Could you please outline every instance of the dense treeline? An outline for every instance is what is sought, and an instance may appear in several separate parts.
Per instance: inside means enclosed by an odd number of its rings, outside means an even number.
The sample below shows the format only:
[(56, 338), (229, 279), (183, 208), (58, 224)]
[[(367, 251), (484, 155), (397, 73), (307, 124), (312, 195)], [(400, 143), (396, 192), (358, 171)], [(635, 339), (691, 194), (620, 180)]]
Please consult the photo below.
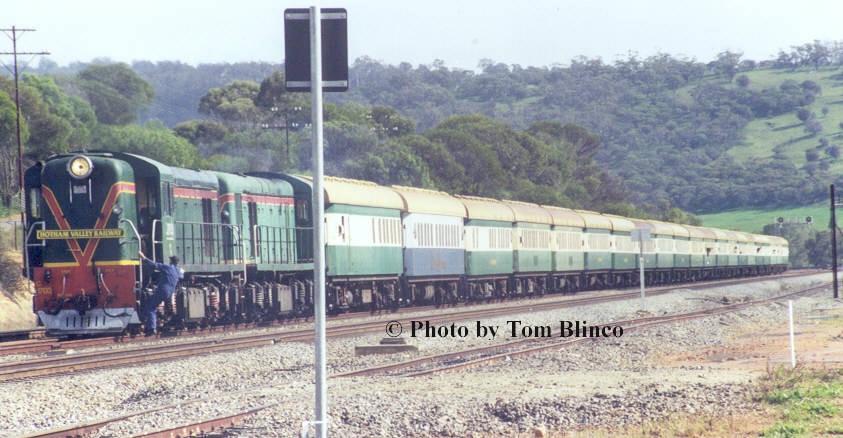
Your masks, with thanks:
[[(215, 168), (234, 172), (266, 170), (308, 172), (310, 159), (309, 119), (309, 96), (285, 92), (283, 75), (277, 71), (259, 82), (237, 80), (207, 90), (195, 104), (202, 118), (181, 122), (171, 129), (154, 119), (138, 125), (138, 116), (148, 111), (157, 94), (151, 85), (126, 64), (94, 64), (67, 74), (25, 75), (21, 83), (25, 161), (31, 162), (51, 154), (77, 149), (100, 149), (136, 152), (175, 166)], [(420, 134), (414, 120), (387, 106), (366, 106), (349, 102), (325, 105), (325, 169), (328, 174), (370, 180), (380, 183), (426, 187), (450, 192), (604, 210), (640, 216), (649, 215), (628, 204), (620, 184), (592, 160), (600, 146), (599, 138), (580, 126), (540, 121), (521, 131), (504, 122), (480, 115), (451, 116)], [(8, 158), (2, 188), (7, 206), (18, 187), (14, 143), (14, 106), (6, 97), (13, 92), (12, 80), (0, 77), (0, 96), (2, 151)], [(690, 221), (682, 212), (665, 207), (663, 212)]]
[[(92, 64), (70, 75), (24, 75), (20, 81), (21, 133), (24, 166), (49, 155), (79, 149), (105, 149), (119, 151), (139, 152), (177, 165), (194, 166), (200, 159), (193, 145), (159, 122), (149, 122), (142, 126), (135, 124), (138, 114), (148, 107), (155, 98), (153, 87), (125, 64)], [(0, 196), (2, 205), (8, 207), (19, 190), (17, 141), (15, 117), (14, 81), (7, 77), (0, 77), (0, 121)]]
[[(783, 224), (771, 224), (765, 227), (762, 233), (781, 236), (788, 240), (790, 248), (790, 262), (792, 268), (808, 268), (812, 267), (827, 268), (832, 266), (831, 248), (832, 248), (830, 230), (816, 231), (808, 224), (787, 223)], [(843, 239), (838, 233), (837, 244), (837, 253), (843, 255)]]
[[(539, 120), (570, 121), (599, 135), (602, 146), (594, 158), (629, 188), (638, 203), (657, 205), (666, 202), (694, 212), (708, 212), (740, 207), (797, 204), (820, 197), (823, 190), (815, 191), (817, 175), (797, 168), (786, 157), (778, 156), (745, 164), (733, 163), (724, 153), (742, 141), (742, 129), (752, 120), (794, 112), (811, 103), (821, 91), (813, 81), (796, 82), (784, 80), (776, 87), (754, 90), (728, 81), (731, 70), (715, 62), (709, 65), (662, 55), (642, 60), (632, 58), (609, 65), (597, 60), (577, 59), (567, 67), (527, 68), (488, 63), (479, 75), (420, 66), (385, 66), (368, 60), (358, 61), (353, 70), (360, 85), (347, 99), (397, 107), (416, 120), (423, 129), (439, 121), (440, 113), (479, 113), (524, 128)], [(737, 63), (737, 73), (756, 68), (755, 64)], [(388, 94), (378, 84), (392, 84)]]
[[(415, 124), (416, 133), (422, 136), (453, 115), (480, 114), (524, 131), (542, 120), (581, 126), (600, 137), (601, 146), (593, 158), (630, 193), (632, 201), (652, 211), (669, 204), (693, 212), (711, 212), (740, 207), (800, 204), (822, 198), (824, 186), (836, 179), (827, 173), (827, 164), (813, 156), (823, 151), (809, 151), (807, 168), (798, 167), (785, 155), (739, 163), (732, 162), (725, 153), (741, 141), (744, 127), (755, 120), (803, 111), (823, 92), (816, 82), (788, 80), (786, 74), (778, 84), (762, 88), (749, 87), (746, 73), (759, 69), (778, 69), (782, 71), (843, 65), (842, 44), (814, 42), (780, 52), (776, 59), (758, 62), (742, 59), (741, 53), (723, 52), (713, 61), (705, 63), (662, 54), (642, 59), (633, 54), (610, 64), (598, 59), (577, 58), (565, 66), (524, 67), (483, 60), (478, 71), (450, 69), (441, 61), (415, 66), (405, 63), (393, 67), (363, 56), (354, 62), (350, 70), (351, 87), (348, 93), (327, 93), (328, 100), (335, 103), (392, 108)], [(144, 116), (160, 119), (168, 126), (203, 117), (219, 120), (220, 114), (205, 113), (194, 102), (204, 98), (211, 88), (223, 88), (236, 79), (255, 84), (282, 66), (260, 64), (204, 65), (193, 67), (177, 63), (136, 63), (133, 67), (167, 97), (160, 97)], [(829, 155), (839, 154), (840, 145), (829, 145)], [(282, 105), (278, 107), (290, 118), (290, 107)], [(814, 125), (806, 120), (806, 130)], [(243, 122), (262, 123), (246, 118)]]
[[(387, 106), (361, 106), (351, 101), (340, 104), (327, 103), (325, 110), (325, 173), (374, 181), (379, 183), (418, 186), (458, 193), (585, 208), (595, 208), (642, 213), (625, 203), (625, 196), (618, 182), (593, 161), (600, 144), (598, 137), (578, 125), (539, 121), (521, 131), (504, 122), (478, 114), (449, 116), (422, 133), (417, 129), (416, 121)], [(173, 128), (176, 133), (192, 142), (214, 167), (231, 171), (274, 170), (296, 171), (310, 168), (310, 131), (306, 129), (310, 114), (309, 96), (285, 92), (283, 74), (277, 72), (261, 82), (234, 81), (225, 86), (210, 89), (199, 101), (199, 111), (206, 118), (180, 123)]]
[[(816, 82), (783, 80), (768, 88), (749, 87), (746, 73), (759, 69), (812, 69), (843, 64), (841, 44), (814, 42), (780, 52), (776, 59), (758, 62), (743, 59), (740, 53), (724, 52), (708, 63), (661, 54), (643, 59), (633, 54), (612, 63), (580, 57), (563, 66), (525, 67), (482, 60), (477, 71), (447, 68), (442, 61), (416, 66), (404, 63), (393, 67), (363, 56), (352, 64), (349, 93), (328, 93), (326, 149), (328, 172), (389, 183), (411, 184), (459, 192), (622, 211), (633, 209), (623, 202), (630, 200), (645, 210), (665, 214), (674, 207), (698, 213), (739, 207), (800, 204), (823, 197), (826, 183), (835, 182), (819, 149), (808, 153), (809, 166), (798, 167), (784, 154), (734, 164), (725, 152), (742, 141), (742, 131), (750, 121), (790, 113), (799, 118), (823, 90)], [(219, 64), (192, 66), (177, 62), (136, 62), (129, 66), (102, 61), (61, 67), (45, 61), (24, 81), (37, 92), (22, 102), (32, 101), (33, 114), (45, 111), (71, 126), (31, 129), (38, 123), (49, 123), (50, 117), (27, 116), (27, 158), (34, 159), (46, 152), (79, 147), (118, 149), (144, 148), (157, 159), (170, 153), (159, 145), (169, 140), (178, 152), (166, 160), (180, 165), (211, 166), (227, 170), (307, 170), (310, 152), (306, 127), (309, 117), (308, 96), (284, 94), (277, 74), (283, 66), (264, 63)], [(38, 108), (36, 94), (44, 101), (47, 85), (36, 81), (49, 82), (65, 93), (71, 112)], [(9, 102), (0, 98), (0, 129), (7, 133)], [(829, 156), (840, 156), (840, 145), (824, 145)], [(812, 127), (809, 113), (804, 121), (807, 131)], [(126, 82), (130, 92), (116, 85)], [(9, 80), (0, 84), (9, 91)]]

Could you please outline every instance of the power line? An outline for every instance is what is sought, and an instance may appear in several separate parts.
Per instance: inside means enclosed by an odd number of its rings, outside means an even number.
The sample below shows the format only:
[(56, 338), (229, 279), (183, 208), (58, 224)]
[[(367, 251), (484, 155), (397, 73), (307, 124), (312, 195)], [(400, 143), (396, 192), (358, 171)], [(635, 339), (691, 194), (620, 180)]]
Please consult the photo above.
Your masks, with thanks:
[[(18, 55), (31, 55), (35, 56), (42, 55), (49, 55), (49, 52), (18, 52), (17, 45), (18, 33), (31, 32), (36, 29), (19, 29), (14, 26), (10, 29), (0, 29), (3, 32), (12, 40), (13, 52), (0, 52), (0, 55), (13, 55), (14, 63), (14, 69), (13, 74), (14, 78), (15, 90), (16, 122), (16, 126), (18, 153), (18, 168), (20, 201), (20, 207), (21, 223), (24, 224), (24, 218), (25, 205), (23, 192), (24, 184), (24, 176), (23, 169), (21, 129), (21, 114), (19, 92), (19, 82)], [(22, 230), (24, 237), (23, 244), (26, 245), (26, 230), (22, 226)]]

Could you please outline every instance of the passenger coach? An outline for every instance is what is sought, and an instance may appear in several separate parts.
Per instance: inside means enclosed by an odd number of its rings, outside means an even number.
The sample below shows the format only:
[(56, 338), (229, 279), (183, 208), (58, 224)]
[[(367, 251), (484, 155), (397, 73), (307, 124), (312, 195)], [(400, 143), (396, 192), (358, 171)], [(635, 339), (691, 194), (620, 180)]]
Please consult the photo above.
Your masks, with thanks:
[[(117, 333), (140, 330), (139, 310), (154, 290), (156, 273), (139, 265), (139, 249), (155, 261), (177, 256), (186, 272), (172, 298), (158, 306), (159, 322), (169, 329), (269, 321), (313, 313), (313, 245), (312, 180), (304, 177), (276, 173), (236, 174), (171, 167), (138, 155), (98, 151), (54, 155), (25, 172), (26, 217), (25, 274), (35, 282), (34, 310), (50, 335)], [(392, 308), (422, 304), (444, 304), (518, 296), (637, 285), (641, 251), (649, 285), (782, 272), (787, 267), (788, 247), (783, 238), (630, 218), (515, 201), (474, 197), (400, 186), (387, 187), (364, 181), (328, 177), (324, 178), (326, 299), (328, 312)], [(650, 232), (642, 249), (632, 235), (636, 229)]]

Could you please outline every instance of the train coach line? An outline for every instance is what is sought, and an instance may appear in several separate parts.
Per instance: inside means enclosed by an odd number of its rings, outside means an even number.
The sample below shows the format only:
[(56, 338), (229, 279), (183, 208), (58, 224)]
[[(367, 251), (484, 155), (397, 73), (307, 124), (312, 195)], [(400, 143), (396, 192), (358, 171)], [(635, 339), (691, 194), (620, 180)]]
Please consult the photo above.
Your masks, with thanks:
[[(395, 375), (403, 377), (415, 377), (466, 369), (502, 361), (510, 360), (514, 357), (524, 356), (551, 349), (569, 346), (586, 342), (599, 341), (600, 337), (577, 337), (560, 342), (551, 340), (562, 338), (560, 331), (556, 331), (548, 336), (540, 338), (524, 338), (493, 345), (428, 356), (405, 361), (337, 374), (331, 377), (345, 377), (387, 375)], [(624, 333), (660, 325), (720, 315), (738, 311), (754, 306), (766, 304), (817, 292), (827, 288), (827, 285), (817, 285), (795, 291), (767, 298), (732, 304), (725, 304), (721, 307), (701, 310), (678, 314), (640, 318), (612, 322), (611, 325), (622, 327)], [(600, 326), (603, 324), (592, 324), (592, 326)]]
[[(124, 335), (68, 340), (45, 338), (43, 328), (29, 331), (5, 332), (14, 334), (13, 341), (3, 342), (0, 336), (0, 356), (16, 354), (33, 354), (37, 353), (65, 351), (88, 347), (149, 341), (145, 337)], [(567, 307), (604, 301), (609, 301), (633, 298), (639, 293), (637, 289), (610, 293), (603, 293), (599, 291), (584, 291), (578, 296), (551, 294), (542, 296), (543, 301), (534, 301), (527, 297), (514, 298), (511, 302), (501, 301), (503, 311), (519, 311), (525, 308), (541, 310), (555, 306)], [(670, 292), (678, 288), (687, 289), (697, 289), (720, 285), (724, 286), (761, 281), (812, 275), (824, 271), (808, 270), (801, 270), (770, 276), (679, 284), (647, 288), (648, 295), (654, 296)], [(172, 332), (161, 337), (168, 338), (181, 335), (202, 336), (215, 336), (219, 333), (234, 333), (238, 331), (269, 327), (277, 324), (283, 329), (285, 322), (276, 322), (262, 325), (251, 324), (220, 326)], [(410, 312), (440, 312), (443, 308), (452, 309), (462, 309), (466, 317), (491, 315), (487, 309), (476, 309), (485, 302), (480, 301), (466, 305), (444, 306), (440, 307), (428, 306), (401, 308), (394, 311), (383, 310), (378, 313), (397, 315)], [(357, 319), (372, 316), (368, 311), (330, 316), (331, 320)], [(294, 324), (302, 322), (302, 317), (288, 321)]]

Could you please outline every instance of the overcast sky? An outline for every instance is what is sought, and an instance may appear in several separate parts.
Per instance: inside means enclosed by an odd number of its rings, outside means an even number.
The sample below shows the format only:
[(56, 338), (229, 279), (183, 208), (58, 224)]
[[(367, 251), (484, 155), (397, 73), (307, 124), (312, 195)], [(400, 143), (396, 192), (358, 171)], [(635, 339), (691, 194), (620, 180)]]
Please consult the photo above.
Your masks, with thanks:
[[(843, 0), (532, 0), (528, 1), (388, 0), (349, 0), (296, 2), (272, 0), (131, 0), (0, 0), (0, 27), (37, 28), (19, 38), (18, 51), (50, 51), (49, 58), (61, 64), (104, 57), (123, 62), (174, 60), (190, 63), (256, 61), (283, 62), (283, 9), (313, 6), (347, 8), (350, 61), (365, 55), (388, 64), (429, 64), (440, 58), (449, 67), (476, 69), (480, 59), (524, 66), (547, 66), (566, 63), (580, 55), (610, 62), (633, 53), (642, 58), (661, 53), (708, 62), (725, 50), (744, 53), (744, 59), (760, 60), (773, 58), (781, 50), (817, 39), (823, 41), (843, 41)], [(11, 51), (11, 39), (0, 37), (0, 52)], [(8, 65), (11, 57), (5, 56), (0, 59)]]

